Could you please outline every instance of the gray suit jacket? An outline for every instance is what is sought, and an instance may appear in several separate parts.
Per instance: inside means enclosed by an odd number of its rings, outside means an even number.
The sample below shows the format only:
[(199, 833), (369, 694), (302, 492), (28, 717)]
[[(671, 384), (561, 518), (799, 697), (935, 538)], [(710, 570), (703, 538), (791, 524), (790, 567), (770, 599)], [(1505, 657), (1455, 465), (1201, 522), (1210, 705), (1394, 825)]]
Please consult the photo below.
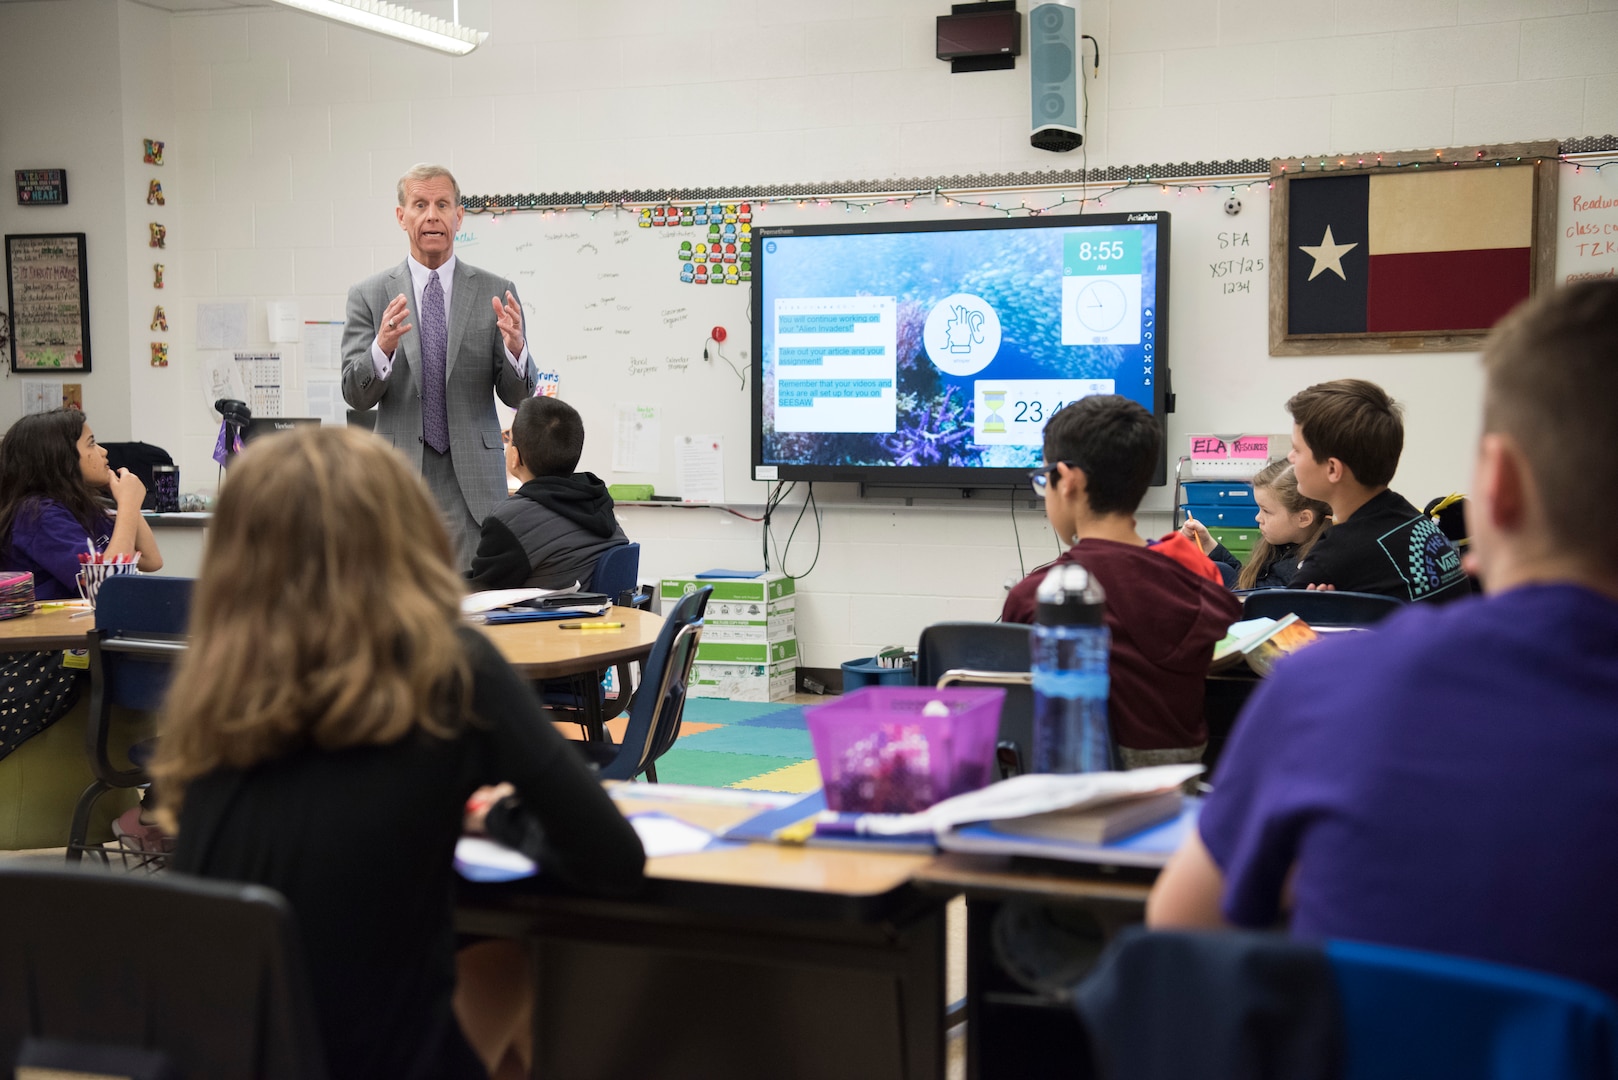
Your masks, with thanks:
[[(491, 390), (512, 408), (534, 392), (538, 374), (531, 356), (520, 376), (508, 361), (490, 298), (518, 294), (513, 283), (458, 259), (453, 280), (447, 356), (446, 402), (453, 460), (458, 484), (474, 519), (481, 522), (507, 494), (504, 450)], [(342, 390), (349, 407), (359, 410), (379, 406), (375, 432), (389, 441), (420, 469), (423, 453), (420, 381), (420, 342), (415, 328), (400, 339), (387, 380), (377, 378), (370, 351), (383, 313), (394, 296), (405, 294), (410, 306), (409, 322), (419, 329), (420, 320), (407, 262), (367, 278), (349, 290), (342, 346)]]

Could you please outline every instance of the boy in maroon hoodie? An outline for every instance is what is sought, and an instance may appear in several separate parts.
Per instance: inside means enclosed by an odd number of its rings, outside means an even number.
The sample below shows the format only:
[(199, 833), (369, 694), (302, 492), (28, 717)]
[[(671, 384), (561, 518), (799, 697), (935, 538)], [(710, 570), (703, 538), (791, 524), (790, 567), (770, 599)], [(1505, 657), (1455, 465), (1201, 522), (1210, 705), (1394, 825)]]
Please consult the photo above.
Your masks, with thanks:
[[(1214, 647), (1241, 613), (1240, 601), (1225, 588), (1216, 566), (1178, 531), (1151, 542), (1138, 535), (1134, 514), (1146, 492), (1159, 457), (1162, 435), (1158, 421), (1140, 404), (1117, 395), (1095, 395), (1071, 403), (1052, 416), (1044, 431), (1045, 466), (1033, 473), (1033, 489), (1044, 497), (1047, 517), (1059, 537), (1074, 545), (1055, 562), (1081, 564), (1100, 582), (1106, 593), (1106, 623), (1111, 633), (1109, 719), (1125, 767), (1200, 761), (1208, 738), (1203, 712), (1204, 680)], [(1012, 589), (1001, 613), (1004, 622), (1033, 622), (1037, 587), (1049, 567), (1040, 567)]]

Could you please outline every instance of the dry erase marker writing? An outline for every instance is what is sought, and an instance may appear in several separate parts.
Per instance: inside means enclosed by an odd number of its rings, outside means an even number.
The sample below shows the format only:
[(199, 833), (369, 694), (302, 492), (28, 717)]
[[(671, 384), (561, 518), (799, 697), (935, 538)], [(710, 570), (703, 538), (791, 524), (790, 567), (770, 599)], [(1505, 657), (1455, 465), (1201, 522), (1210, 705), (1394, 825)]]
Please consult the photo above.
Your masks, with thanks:
[(560, 629), (569, 630), (593, 630), (622, 629), (625, 624), (621, 622), (602, 622), (580, 623), (559, 623)]

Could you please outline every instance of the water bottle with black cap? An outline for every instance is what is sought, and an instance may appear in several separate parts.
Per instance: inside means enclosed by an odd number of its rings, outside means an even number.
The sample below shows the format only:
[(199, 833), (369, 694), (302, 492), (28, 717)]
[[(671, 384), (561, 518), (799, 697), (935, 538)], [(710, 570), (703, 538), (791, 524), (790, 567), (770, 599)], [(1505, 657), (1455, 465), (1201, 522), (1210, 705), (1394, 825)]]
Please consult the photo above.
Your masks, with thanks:
[(1104, 622), (1105, 594), (1099, 582), (1081, 564), (1064, 563), (1051, 567), (1036, 591), (1036, 620), (1030, 635), (1034, 698), (1033, 772), (1068, 773), (1103, 771), (1111, 769), (1111, 742), (1107, 712), (1110, 633)]

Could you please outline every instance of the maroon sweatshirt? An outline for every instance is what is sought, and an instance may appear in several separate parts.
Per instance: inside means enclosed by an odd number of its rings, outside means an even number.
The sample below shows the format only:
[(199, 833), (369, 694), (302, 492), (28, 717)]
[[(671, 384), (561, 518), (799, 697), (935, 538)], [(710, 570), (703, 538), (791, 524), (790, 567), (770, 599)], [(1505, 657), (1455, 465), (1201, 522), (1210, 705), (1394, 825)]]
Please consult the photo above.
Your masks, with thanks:
[[(1102, 539), (1083, 539), (1055, 562), (1082, 564), (1102, 586), (1106, 595), (1105, 621), (1111, 633), (1109, 719), (1115, 739), (1120, 746), (1140, 750), (1195, 747), (1208, 739), (1203, 711), (1204, 685), (1214, 646), (1241, 615), (1241, 602), (1221, 584), (1202, 577), (1175, 560), (1151, 549)], [(1042, 566), (1012, 588), (1002, 611), (1003, 622), (1034, 622), (1037, 588), (1047, 569)]]

